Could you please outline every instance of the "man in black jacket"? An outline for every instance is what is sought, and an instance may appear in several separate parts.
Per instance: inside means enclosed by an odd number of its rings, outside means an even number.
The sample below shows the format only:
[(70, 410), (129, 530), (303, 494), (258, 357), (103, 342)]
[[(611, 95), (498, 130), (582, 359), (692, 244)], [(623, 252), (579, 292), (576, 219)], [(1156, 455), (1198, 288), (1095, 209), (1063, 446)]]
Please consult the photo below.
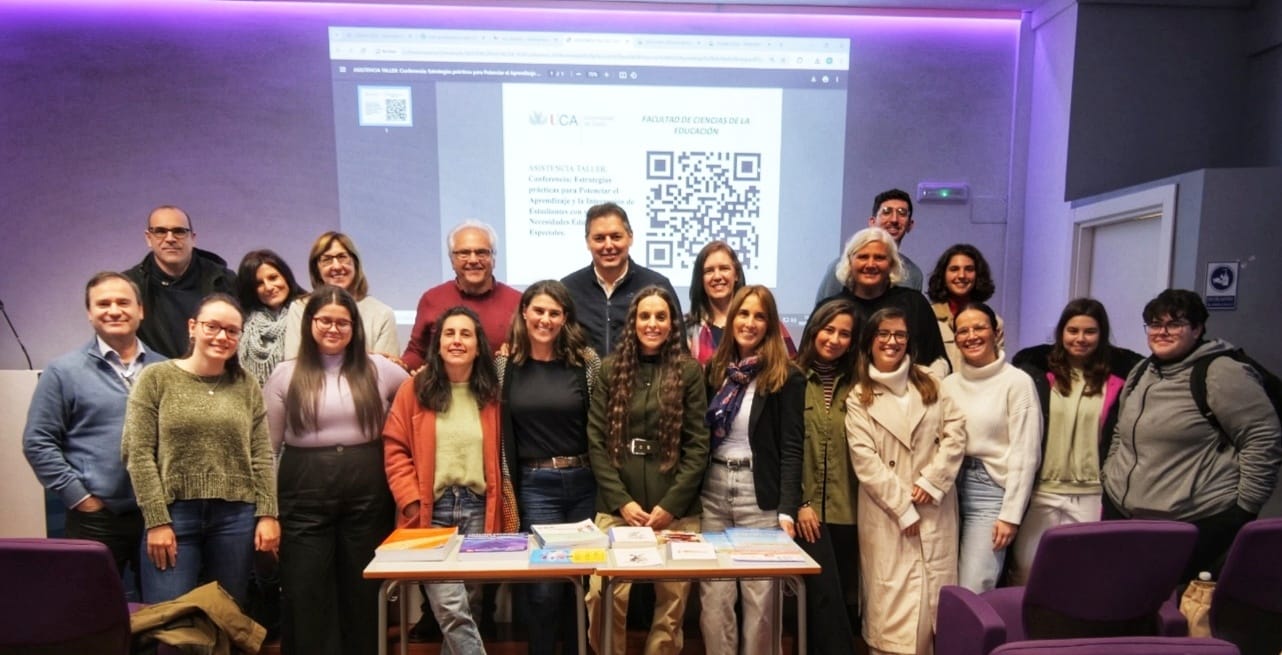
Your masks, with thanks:
[(195, 248), (195, 233), (189, 216), (183, 209), (170, 205), (161, 205), (149, 214), (145, 237), (151, 252), (138, 264), (123, 273), (137, 284), (142, 293), (142, 303), (147, 312), (138, 331), (138, 337), (149, 347), (167, 357), (176, 358), (186, 356), (188, 348), (187, 320), (192, 317), (201, 299), (213, 292), (235, 293), (236, 279), (234, 273), (226, 268), (226, 262), (216, 254)]

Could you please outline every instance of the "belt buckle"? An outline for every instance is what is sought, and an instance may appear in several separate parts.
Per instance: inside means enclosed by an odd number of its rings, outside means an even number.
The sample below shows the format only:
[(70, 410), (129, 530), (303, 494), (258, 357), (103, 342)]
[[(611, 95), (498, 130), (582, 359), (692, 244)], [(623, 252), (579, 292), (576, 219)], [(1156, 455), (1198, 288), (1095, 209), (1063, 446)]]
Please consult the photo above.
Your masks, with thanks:
[(578, 465), (577, 456), (554, 456), (550, 458), (552, 468), (555, 469), (570, 468)]
[(647, 455), (652, 454), (655, 450), (655, 445), (653, 440), (637, 438), (633, 438), (629, 443), (628, 449), (631, 454), (636, 455)]
[(751, 469), (751, 459), (745, 458), (728, 458), (724, 460), (724, 464), (731, 470)]

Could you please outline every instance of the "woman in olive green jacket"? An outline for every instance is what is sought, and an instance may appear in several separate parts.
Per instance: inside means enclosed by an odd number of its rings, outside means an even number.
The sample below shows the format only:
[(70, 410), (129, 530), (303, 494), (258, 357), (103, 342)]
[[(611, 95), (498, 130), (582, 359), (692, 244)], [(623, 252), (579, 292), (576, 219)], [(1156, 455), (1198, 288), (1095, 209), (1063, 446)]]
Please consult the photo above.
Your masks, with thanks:
[(804, 413), (805, 431), (801, 508), (798, 513), (797, 541), (822, 567), (821, 573), (806, 579), (808, 623), (825, 629), (813, 633), (811, 647), (815, 653), (849, 655), (853, 653), (853, 632), (846, 600), (857, 598), (858, 537), (855, 525), (856, 479), (851, 468), (845, 429), (845, 400), (853, 387), (856, 350), (852, 346), (859, 327), (856, 308), (845, 299), (832, 299), (818, 306), (807, 321), (797, 362), (805, 374), (807, 382)]
[[(617, 525), (648, 526), (656, 530), (699, 531), (699, 491), (708, 459), (709, 437), (704, 421), (707, 402), (701, 366), (683, 350), (678, 304), (666, 290), (650, 285), (634, 295), (618, 347), (602, 364), (600, 377), (605, 391), (592, 396), (588, 420), (589, 455), (597, 483), (596, 524), (604, 530)], [(688, 581), (655, 583), (655, 611), (645, 649), (647, 655), (680, 653), (683, 645), (682, 622), (690, 585)], [(612, 653), (625, 652), (625, 625), (630, 584), (613, 585)], [(594, 575), (586, 598), (591, 624), (589, 638), (595, 651), (601, 654), (601, 580)]]

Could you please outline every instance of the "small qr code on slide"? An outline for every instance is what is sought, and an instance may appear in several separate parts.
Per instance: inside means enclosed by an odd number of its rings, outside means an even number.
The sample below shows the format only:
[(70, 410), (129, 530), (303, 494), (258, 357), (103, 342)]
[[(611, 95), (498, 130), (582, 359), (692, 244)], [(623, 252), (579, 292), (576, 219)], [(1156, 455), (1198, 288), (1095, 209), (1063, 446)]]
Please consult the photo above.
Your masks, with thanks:
[(757, 226), (761, 218), (761, 153), (696, 151), (648, 151), (647, 156), (647, 182), (645, 238), (647, 266), (672, 272), (689, 272), (700, 250), (710, 241), (723, 240), (736, 250), (745, 269), (754, 269), (761, 250)]

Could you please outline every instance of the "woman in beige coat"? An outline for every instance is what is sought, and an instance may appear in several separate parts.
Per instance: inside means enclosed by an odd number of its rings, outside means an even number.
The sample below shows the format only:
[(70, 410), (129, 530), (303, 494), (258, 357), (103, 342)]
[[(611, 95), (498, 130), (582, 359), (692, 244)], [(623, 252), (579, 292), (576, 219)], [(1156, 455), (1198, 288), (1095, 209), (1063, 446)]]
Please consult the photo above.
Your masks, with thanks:
[(940, 586), (957, 583), (958, 543), (957, 499), (953, 487), (963, 457), (966, 437), (963, 418), (957, 406), (941, 393), (939, 381), (925, 368), (912, 364), (905, 314), (898, 308), (885, 308), (872, 315), (861, 332), (856, 384), (847, 401), (846, 429), (853, 467), (860, 483), (857, 504), (860, 566), (864, 609), (863, 637), (872, 653), (931, 653), (933, 629)]

